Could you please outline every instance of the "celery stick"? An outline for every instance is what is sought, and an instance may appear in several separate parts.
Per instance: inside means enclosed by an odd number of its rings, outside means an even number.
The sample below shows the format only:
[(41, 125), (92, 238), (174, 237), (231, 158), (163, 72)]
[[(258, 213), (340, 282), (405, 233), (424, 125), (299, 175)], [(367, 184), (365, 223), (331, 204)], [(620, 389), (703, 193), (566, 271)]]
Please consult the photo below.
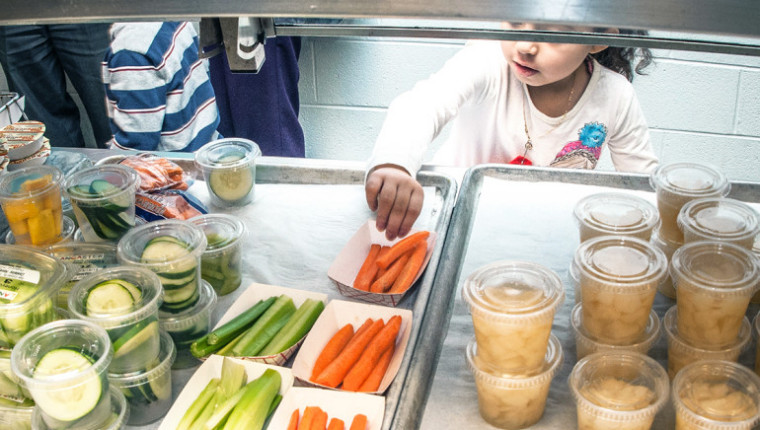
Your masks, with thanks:
[(256, 304), (220, 327), (212, 331), (208, 338), (208, 345), (225, 344), (237, 336), (244, 331), (275, 302), (276, 297), (271, 297), (266, 300), (260, 301)]
[(222, 348), (216, 352), (217, 355), (226, 356), (227, 356), (231, 355), (231, 351), (234, 346), (243, 338), (246, 332), (243, 332), (230, 342)]
[(292, 316), (288, 322), (277, 334), (258, 354), (264, 356), (273, 355), (284, 351), (292, 346), (305, 336), (314, 324), (324, 308), (324, 304), (321, 300), (307, 299)]
[(250, 383), (246, 387), (246, 391), (241, 399), (233, 410), (223, 430), (261, 430), (266, 420), (271, 405), (280, 388), (281, 380), (280, 374), (276, 371), (268, 368), (260, 377)]
[(218, 406), (211, 417), (205, 422), (205, 429), (212, 430), (218, 427), (230, 414), (239, 401), (241, 400), (246, 391), (246, 387), (244, 386)]
[(208, 402), (192, 425), (190, 430), (202, 430), (205, 428), (205, 424), (208, 420), (213, 414), (218, 404), (222, 403), (221, 396), (222, 396), (221, 392), (220, 387), (218, 387), (212, 399)]
[(276, 300), (258, 320), (246, 331), (244, 336), (232, 350), (232, 356), (255, 356), (271, 339), (276, 333), (285, 323), (288, 318), (294, 313), (296, 309), (291, 298), (285, 295), (281, 295)]
[(188, 409), (178, 425), (177, 430), (188, 430), (199, 415), (215, 394), (219, 384), (219, 378), (215, 378), (210, 380), (208, 384)]
[(235, 394), (238, 391), (246, 384), (247, 378), (245, 367), (228, 358), (224, 358), (221, 371), (221, 379), (219, 389), (222, 395), (222, 401), (224, 401)]

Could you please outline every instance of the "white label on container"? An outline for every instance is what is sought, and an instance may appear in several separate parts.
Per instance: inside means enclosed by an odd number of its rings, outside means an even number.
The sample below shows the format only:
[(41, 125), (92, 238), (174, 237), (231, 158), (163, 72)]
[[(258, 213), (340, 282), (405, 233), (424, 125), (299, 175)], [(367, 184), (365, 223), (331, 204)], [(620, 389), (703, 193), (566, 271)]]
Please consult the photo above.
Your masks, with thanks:
[(35, 270), (14, 266), (4, 265), (0, 264), (0, 277), (14, 279), (34, 284), (38, 284), (40, 280), (40, 272)]

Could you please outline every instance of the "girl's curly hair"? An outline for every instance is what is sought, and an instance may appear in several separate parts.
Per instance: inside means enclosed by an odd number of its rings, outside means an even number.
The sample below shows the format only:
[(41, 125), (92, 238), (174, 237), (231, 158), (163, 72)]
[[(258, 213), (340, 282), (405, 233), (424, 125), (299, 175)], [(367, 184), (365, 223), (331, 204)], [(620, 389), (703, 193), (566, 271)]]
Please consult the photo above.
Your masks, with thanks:
[[(625, 76), (629, 81), (633, 81), (634, 73), (639, 74), (644, 74), (642, 71), (652, 63), (652, 56), (651, 51), (647, 48), (613, 47), (611, 46), (606, 49), (598, 53), (592, 55), (600, 64), (608, 68)], [(619, 34), (646, 35), (648, 32), (641, 30), (625, 30), (621, 29)], [(638, 61), (634, 67), (634, 62), (638, 57)]]

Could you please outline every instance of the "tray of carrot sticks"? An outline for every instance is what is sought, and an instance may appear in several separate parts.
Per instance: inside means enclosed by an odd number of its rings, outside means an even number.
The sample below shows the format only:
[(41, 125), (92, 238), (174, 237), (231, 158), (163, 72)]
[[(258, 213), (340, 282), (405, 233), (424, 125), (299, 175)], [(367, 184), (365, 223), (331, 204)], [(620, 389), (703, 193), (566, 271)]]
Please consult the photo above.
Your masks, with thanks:
[(384, 399), (379, 396), (331, 391), (304, 387), (292, 387), (284, 396), (280, 405), (270, 421), (269, 428), (276, 429), (299, 430), (321, 429), (336, 430), (380, 430), (384, 411)]

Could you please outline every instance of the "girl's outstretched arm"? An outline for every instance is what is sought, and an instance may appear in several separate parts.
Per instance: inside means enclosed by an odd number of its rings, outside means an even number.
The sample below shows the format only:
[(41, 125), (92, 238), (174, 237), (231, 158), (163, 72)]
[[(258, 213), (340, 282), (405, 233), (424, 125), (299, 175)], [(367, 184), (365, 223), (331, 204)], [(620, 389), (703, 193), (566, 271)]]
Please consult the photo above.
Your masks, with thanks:
[(424, 193), (421, 185), (402, 168), (392, 165), (381, 165), (371, 171), (367, 177), (365, 184), (365, 192), (368, 205), (370, 209), (377, 212), (376, 219), (377, 228), (381, 231), (385, 230), (385, 235), (388, 240), (392, 240), (399, 236), (405, 236), (410, 230), (421, 211), (424, 198)]

